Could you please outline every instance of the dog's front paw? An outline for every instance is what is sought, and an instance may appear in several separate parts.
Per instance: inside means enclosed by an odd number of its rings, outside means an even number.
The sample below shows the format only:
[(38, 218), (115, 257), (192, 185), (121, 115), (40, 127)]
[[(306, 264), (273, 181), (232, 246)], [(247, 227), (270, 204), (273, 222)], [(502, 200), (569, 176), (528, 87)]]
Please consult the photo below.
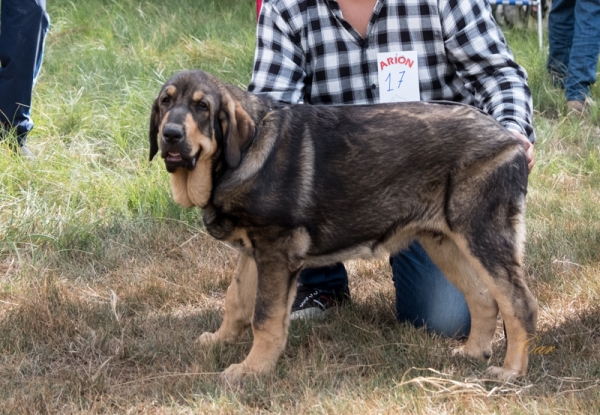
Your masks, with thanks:
[(524, 374), (517, 370), (512, 369), (508, 369), (503, 367), (490, 366), (486, 371), (486, 373), (490, 378), (499, 380), (507, 382), (523, 376)]
[(488, 360), (492, 355), (492, 349), (483, 349), (483, 350), (479, 348), (475, 349), (467, 347), (467, 345), (463, 345), (452, 350), (452, 356), (460, 356), (472, 358), (478, 360)]
[(204, 332), (204, 333), (200, 335), (196, 341), (197, 342), (202, 345), (206, 345), (208, 346), (213, 345), (219, 343), (220, 339), (218, 334), (217, 332), (211, 333), (213, 332)]
[(232, 364), (220, 374), (221, 379), (231, 384), (241, 383), (246, 378), (251, 375), (258, 376), (265, 376), (272, 372), (275, 366), (274, 362), (262, 361), (257, 361), (251, 358), (247, 358), (242, 362), (238, 364)]
[(221, 379), (229, 384), (233, 385), (240, 384), (243, 380), (247, 373), (244, 368), (244, 366), (241, 362), (240, 364), (233, 364), (223, 371), (220, 376)]

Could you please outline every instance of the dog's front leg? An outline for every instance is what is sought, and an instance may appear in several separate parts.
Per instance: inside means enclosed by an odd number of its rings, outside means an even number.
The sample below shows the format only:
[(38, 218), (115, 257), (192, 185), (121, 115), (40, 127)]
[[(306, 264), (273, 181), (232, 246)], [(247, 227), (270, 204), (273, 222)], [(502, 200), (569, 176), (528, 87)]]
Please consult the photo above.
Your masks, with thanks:
[(257, 286), (257, 270), (254, 258), (247, 252), (241, 250), (238, 260), (237, 266), (231, 283), (227, 291), (225, 302), (225, 312), (223, 321), (217, 332), (205, 332), (198, 338), (198, 342), (203, 344), (226, 343), (235, 341), (250, 326), (255, 302)]
[(300, 271), (300, 268), (291, 267), (286, 255), (272, 251), (268, 252), (261, 252), (257, 249), (255, 257), (258, 269), (258, 284), (252, 324), (252, 329), (254, 337), (251, 350), (245, 360), (239, 364), (233, 364), (221, 374), (228, 382), (237, 383), (247, 374), (263, 374), (272, 371), (286, 344), (290, 319), (290, 308), (296, 293), (296, 281)]

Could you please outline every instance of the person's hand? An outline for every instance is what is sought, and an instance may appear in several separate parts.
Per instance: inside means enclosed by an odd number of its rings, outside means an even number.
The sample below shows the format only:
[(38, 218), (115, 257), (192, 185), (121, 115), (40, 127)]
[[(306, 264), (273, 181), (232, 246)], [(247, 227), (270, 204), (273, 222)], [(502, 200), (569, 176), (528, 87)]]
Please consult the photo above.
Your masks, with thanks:
[(525, 147), (529, 173), (530, 173), (535, 163), (534, 152), (534, 144), (531, 143), (526, 136), (517, 132), (513, 131), (512, 131), (514, 135), (522, 141)]

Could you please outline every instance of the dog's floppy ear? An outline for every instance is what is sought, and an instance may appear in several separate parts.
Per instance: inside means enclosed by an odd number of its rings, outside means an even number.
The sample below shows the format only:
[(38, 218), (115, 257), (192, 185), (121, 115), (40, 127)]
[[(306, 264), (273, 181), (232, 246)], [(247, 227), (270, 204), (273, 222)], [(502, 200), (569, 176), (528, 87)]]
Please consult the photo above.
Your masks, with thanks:
[(159, 117), (159, 108), (158, 97), (153, 103), (151, 115), (150, 119), (149, 136), (150, 147), (149, 160), (151, 161), (158, 151), (158, 133), (160, 120)]
[(241, 160), (241, 154), (253, 136), (255, 131), (255, 124), (248, 114), (242, 107), (239, 101), (223, 88), (222, 91), (222, 100), (219, 118), (223, 134), (223, 143), (225, 154), (225, 159), (229, 167), (234, 168), (240, 164)]

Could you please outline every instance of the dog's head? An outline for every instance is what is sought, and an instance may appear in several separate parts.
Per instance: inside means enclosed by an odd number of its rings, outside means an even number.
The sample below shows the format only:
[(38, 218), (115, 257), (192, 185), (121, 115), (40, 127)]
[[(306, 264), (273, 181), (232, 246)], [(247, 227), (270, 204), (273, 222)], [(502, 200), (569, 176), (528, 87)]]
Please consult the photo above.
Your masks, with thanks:
[(236, 168), (240, 163), (243, 151), (254, 134), (255, 124), (242, 106), (231, 87), (224, 84), (212, 76), (202, 71), (184, 71), (175, 75), (164, 84), (152, 107), (149, 136), (150, 142), (150, 161), (159, 152), (165, 163), (167, 171), (171, 174), (171, 182), (175, 201), (185, 206), (205, 206), (209, 201), (212, 189), (214, 165), (222, 155), (228, 168)]

